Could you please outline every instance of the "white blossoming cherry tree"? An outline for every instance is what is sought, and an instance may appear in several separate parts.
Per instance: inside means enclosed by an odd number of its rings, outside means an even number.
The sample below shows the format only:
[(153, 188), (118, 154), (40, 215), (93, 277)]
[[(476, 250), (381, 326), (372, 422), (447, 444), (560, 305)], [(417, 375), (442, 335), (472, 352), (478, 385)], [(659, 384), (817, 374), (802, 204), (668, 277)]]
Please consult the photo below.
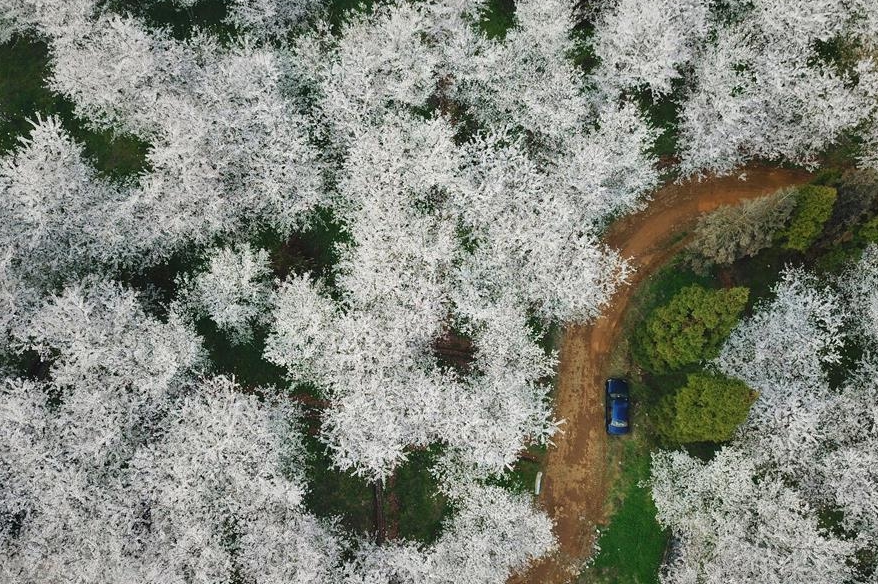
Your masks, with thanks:
[(178, 278), (178, 310), (186, 309), (195, 316), (206, 316), (237, 345), (252, 340), (253, 326), (266, 323), (269, 304), (271, 267), (268, 251), (260, 249), (255, 250), (248, 244), (243, 244), (235, 248), (218, 248), (209, 253), (205, 270), (192, 274), (186, 274)]

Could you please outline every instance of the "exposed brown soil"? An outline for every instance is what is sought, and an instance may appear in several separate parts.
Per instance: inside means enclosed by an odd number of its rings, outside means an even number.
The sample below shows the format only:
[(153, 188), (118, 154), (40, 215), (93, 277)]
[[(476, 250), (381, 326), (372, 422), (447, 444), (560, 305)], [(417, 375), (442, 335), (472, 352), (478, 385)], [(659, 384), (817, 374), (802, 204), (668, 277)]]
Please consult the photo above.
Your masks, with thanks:
[(621, 252), (636, 269), (626, 286), (620, 288), (599, 319), (587, 326), (570, 326), (565, 329), (561, 343), (559, 372), (555, 400), (555, 417), (565, 420), (564, 433), (556, 438), (546, 457), (540, 502), (554, 520), (559, 549), (557, 553), (534, 564), (526, 574), (513, 577), (510, 583), (559, 584), (574, 580), (592, 548), (595, 526), (606, 523), (605, 502), (612, 473), (608, 467), (607, 438), (604, 428), (603, 383), (608, 373), (608, 360), (621, 332), (621, 324), (634, 291), (651, 274), (668, 260), (682, 244), (680, 235), (690, 228), (701, 213), (773, 192), (782, 187), (807, 182), (811, 176), (803, 171), (755, 167), (747, 169), (745, 182), (736, 177), (722, 177), (669, 185), (655, 192), (648, 207), (643, 211), (624, 218), (612, 225), (605, 237), (606, 243)]
[(444, 335), (436, 339), (433, 345), (433, 352), (437, 359), (442, 363), (464, 372), (468, 372), (475, 357), (475, 350), (471, 340), (451, 332), (448, 332)]

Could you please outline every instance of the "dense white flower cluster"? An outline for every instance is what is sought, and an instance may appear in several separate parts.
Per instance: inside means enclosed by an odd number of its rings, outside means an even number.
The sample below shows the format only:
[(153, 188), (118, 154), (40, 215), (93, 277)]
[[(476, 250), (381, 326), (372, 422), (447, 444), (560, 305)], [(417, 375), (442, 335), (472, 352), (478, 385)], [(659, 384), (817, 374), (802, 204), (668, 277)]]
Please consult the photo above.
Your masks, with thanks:
[(252, 339), (252, 326), (265, 323), (271, 288), (269, 283), (270, 269), (268, 252), (264, 250), (253, 250), (249, 244), (244, 244), (236, 248), (221, 248), (213, 250), (208, 256), (204, 271), (194, 274), (188, 274), (178, 278), (178, 310), (188, 309), (193, 315), (209, 317), (218, 328), (228, 334), (234, 343), (245, 343)]
[[(51, 382), (9, 381), (3, 484), (18, 485), (3, 502), (4, 569), (11, 579), (59, 580), (64, 563), (80, 553), (73, 579), (112, 581), (219, 581), (231, 574), (258, 581), (373, 582), (498, 582), (552, 548), (551, 521), (526, 498), (483, 483), (484, 476), (505, 472), (529, 443), (547, 441), (555, 430), (547, 398), (555, 360), (538, 345), (535, 322), (592, 319), (625, 274), (625, 263), (596, 240), (607, 216), (634, 208), (658, 180), (648, 150), (654, 135), (631, 104), (591, 104), (583, 79), (570, 61), (572, 12), (561, 3), (520, 2), (517, 24), (504, 39), (489, 40), (474, 27), (478, 3), (390, 4), (348, 19), (337, 36), (321, 25), (279, 50), (264, 40), (313, 13), (317, 3), (232, 1), (227, 21), (246, 35), (225, 43), (202, 32), (185, 41), (95, 3), (58, 4), (14, 1), (0, 18), (15, 30), (34, 30), (48, 41), (52, 53), (50, 83), (91, 126), (132, 135), (149, 144), (144, 170), (124, 182), (98, 174), (56, 118), (37, 119), (31, 136), (0, 160), (0, 190), (12, 204), (5, 211), (2, 302), (12, 315), (2, 323), (16, 349), (33, 348), (49, 363)], [(270, 327), (264, 357), (327, 398), (319, 432), (337, 467), (377, 482), (389, 478), (412, 449), (442, 443), (445, 452), (434, 471), (456, 510), (433, 545), (354, 541), (308, 514), (301, 504), (306, 485), (296, 413), (268, 388), (259, 399), (225, 378), (198, 379), (204, 356), (182, 313), (209, 318), (235, 341), (248, 341), (254, 325)], [(308, 225), (313, 209), (327, 206), (345, 229), (329, 284), (302, 273), (271, 286), (268, 254), (243, 242), (266, 229), (284, 235)], [(117, 274), (154, 265), (191, 245), (210, 248), (203, 269), (180, 277), (166, 323), (146, 314), (133, 293), (87, 275), (99, 271)], [(470, 366), (457, 370), (438, 360), (433, 345), (452, 331), (469, 336), (475, 345)], [(57, 463), (40, 471), (24, 459), (23, 439)], [(462, 109), (484, 126), (463, 134)], [(111, 459), (99, 471), (84, 455)], [(53, 491), (35, 492), (30, 486), (57, 481)], [(54, 476), (57, 472), (75, 474), (79, 483)], [(51, 290), (68, 285), (56, 300)]]
[[(875, 120), (878, 115), (878, 94), (874, 80), (878, 67), (874, 53), (878, 7), (875, 0), (816, 0), (807, 2), (764, 0), (712, 3), (701, 0), (671, 1), (620, 0), (608, 3), (597, 17), (593, 48), (601, 63), (595, 73), (596, 82), (611, 94), (647, 88), (655, 98), (670, 94), (677, 80), (679, 127), (677, 141), (683, 174), (730, 173), (752, 159), (782, 159), (813, 166), (818, 155), (848, 133), (860, 131), (865, 139), (862, 158), (863, 166), (875, 165)], [(841, 42), (848, 65), (833, 61), (832, 45)]]
[[(471, 26), (480, 7), (466, 3), (440, 3), (382, 7), (348, 22), (337, 39), (326, 30), (299, 39), (295, 51), (320, 98), (318, 108), (334, 131), (331, 137), (344, 161), (337, 174), (338, 190), (332, 205), (346, 222), (350, 241), (342, 247), (334, 278), (340, 302), (334, 303), (306, 278), (288, 283), (279, 293), (276, 321), (265, 355), (301, 381), (319, 381), (333, 403), (325, 418), (324, 437), (340, 467), (375, 478), (387, 477), (405, 458), (406, 448), (442, 441), (479, 474), (503, 471), (529, 441), (544, 441), (554, 433), (544, 380), (551, 372), (554, 360), (542, 353), (528, 324), (528, 313), (550, 320), (579, 321), (595, 317), (627, 270), (624, 261), (597, 241), (596, 232), (608, 215), (633, 208), (658, 181), (648, 150), (654, 135), (631, 105), (591, 108), (586, 97), (586, 85), (567, 57), (571, 47), (572, 14), (564, 3), (520, 2), (516, 9), (518, 24), (502, 39), (487, 39)], [(431, 344), (453, 327), (473, 338), (477, 357), (467, 374), (438, 367)], [(462, 139), (463, 124), (456, 107), (478, 118), (483, 127)], [(415, 109), (428, 110), (431, 99), (441, 104), (432, 116), (416, 115)]]

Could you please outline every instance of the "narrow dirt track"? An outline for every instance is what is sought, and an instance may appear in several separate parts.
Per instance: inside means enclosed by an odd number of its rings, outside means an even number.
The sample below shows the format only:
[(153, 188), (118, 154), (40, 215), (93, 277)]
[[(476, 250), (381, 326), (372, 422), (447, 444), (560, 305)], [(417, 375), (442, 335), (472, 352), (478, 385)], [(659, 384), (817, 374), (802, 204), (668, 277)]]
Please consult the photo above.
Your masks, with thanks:
[(607, 375), (608, 359), (619, 339), (620, 327), (633, 293), (641, 283), (672, 256), (681, 245), (672, 243), (674, 236), (688, 229), (701, 213), (773, 192), (782, 187), (807, 182), (811, 176), (803, 171), (757, 167), (747, 169), (745, 182), (736, 177), (709, 178), (703, 181), (669, 185), (655, 192), (649, 205), (644, 211), (624, 218), (612, 225), (605, 238), (605, 242), (622, 253), (636, 269), (626, 286), (620, 288), (599, 319), (587, 326), (572, 326), (565, 329), (561, 344), (558, 383), (555, 396), (555, 416), (565, 420), (564, 433), (556, 438), (554, 447), (547, 452), (540, 502), (554, 520), (560, 548), (557, 553), (533, 565), (527, 573), (512, 578), (509, 584), (559, 584), (569, 582), (575, 578), (583, 561), (590, 553), (595, 526), (605, 522), (604, 507), (610, 480), (603, 408), (603, 382)]

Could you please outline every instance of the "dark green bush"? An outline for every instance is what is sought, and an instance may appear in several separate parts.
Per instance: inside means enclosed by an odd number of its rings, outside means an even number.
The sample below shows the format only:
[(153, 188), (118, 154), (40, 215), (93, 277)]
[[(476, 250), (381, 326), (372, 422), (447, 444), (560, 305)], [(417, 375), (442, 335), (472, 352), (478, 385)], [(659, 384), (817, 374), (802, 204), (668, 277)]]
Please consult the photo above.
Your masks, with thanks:
[(656, 423), (657, 429), (664, 440), (675, 443), (708, 442), (723, 442), (731, 439), (738, 426), (746, 419), (750, 406), (758, 395), (741, 381), (712, 373), (700, 372), (688, 375), (687, 384), (664, 399), (658, 412), (659, 418)]
[(858, 232), (858, 237), (866, 242), (873, 243), (878, 243), (878, 217), (875, 217), (862, 225)]
[(636, 355), (643, 366), (654, 372), (666, 372), (713, 358), (718, 354), (721, 345), (736, 324), (747, 303), (749, 292), (747, 288), (739, 287), (723, 290), (712, 290), (694, 285), (683, 288), (665, 305), (654, 310), (635, 334), (635, 347)]
[(824, 247), (833, 247), (845, 239), (850, 232), (856, 232), (857, 228), (874, 217), (878, 212), (878, 171), (867, 169), (853, 169), (845, 172), (837, 181), (837, 195), (831, 216), (824, 227), (822, 236), (818, 244)]
[(822, 232), (824, 226), (830, 217), (837, 197), (836, 189), (831, 187), (811, 185), (806, 185), (798, 189), (796, 205), (790, 225), (780, 234), (784, 248), (800, 251), (805, 251), (815, 242)]

